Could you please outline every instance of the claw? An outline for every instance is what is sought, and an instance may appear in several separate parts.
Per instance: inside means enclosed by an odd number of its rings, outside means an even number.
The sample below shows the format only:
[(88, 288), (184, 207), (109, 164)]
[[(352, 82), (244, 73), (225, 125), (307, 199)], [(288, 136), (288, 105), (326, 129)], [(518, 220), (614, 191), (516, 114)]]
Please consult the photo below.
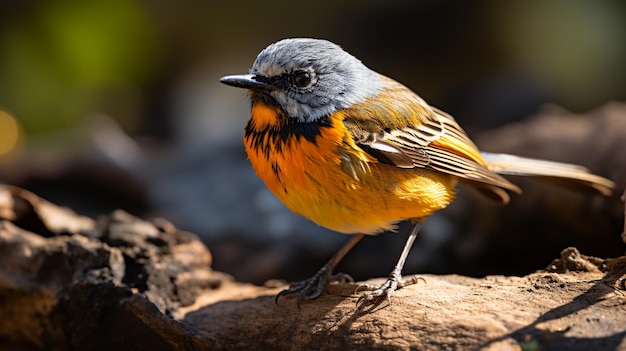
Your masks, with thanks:
[(354, 293), (356, 293), (362, 290), (372, 290), (369, 292), (363, 293), (358, 299), (356, 303), (357, 306), (363, 306), (362, 302), (371, 301), (381, 298), (386, 297), (389, 304), (391, 304), (391, 298), (395, 291), (403, 287), (410, 285), (417, 284), (420, 280), (426, 283), (426, 280), (422, 277), (418, 276), (414, 276), (406, 280), (402, 280), (400, 275), (392, 273), (386, 281), (378, 287), (368, 284), (363, 284), (357, 287)]
[(373, 290), (376, 288), (372, 285), (368, 284), (364, 283), (366, 284), (361, 284), (355, 289), (354, 294), (356, 294), (361, 291), (364, 290)]
[(328, 272), (328, 267), (324, 266), (313, 276), (306, 280), (292, 283), (289, 288), (278, 293), (275, 298), (275, 303), (277, 304), (280, 297), (291, 294), (297, 293), (296, 302), (298, 309), (300, 309), (300, 304), (303, 299), (315, 299), (321, 296), (325, 287), (328, 283), (335, 282), (343, 283), (348, 282), (354, 282), (354, 279), (349, 275), (342, 273), (338, 273), (333, 275)]

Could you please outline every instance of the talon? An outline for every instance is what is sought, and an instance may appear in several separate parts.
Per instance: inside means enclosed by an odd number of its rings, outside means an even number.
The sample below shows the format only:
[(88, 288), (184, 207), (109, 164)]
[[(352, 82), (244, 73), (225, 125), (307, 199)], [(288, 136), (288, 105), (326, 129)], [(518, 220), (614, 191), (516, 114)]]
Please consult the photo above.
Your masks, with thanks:
[(357, 307), (361, 302), (372, 301), (378, 298), (386, 297), (389, 304), (391, 304), (391, 298), (395, 291), (406, 286), (415, 284), (421, 280), (426, 283), (426, 280), (422, 277), (418, 276), (414, 276), (406, 280), (402, 280), (400, 276), (397, 274), (392, 273), (384, 283), (377, 287), (373, 287), (372, 285), (366, 284), (359, 285), (355, 291), (355, 294), (361, 290), (372, 290), (362, 294), (357, 301)]
[(359, 291), (364, 290), (372, 290), (375, 288), (372, 285), (368, 284), (361, 284), (355, 289), (354, 294), (357, 294)]
[(414, 276), (404, 281), (400, 280), (398, 286), (399, 288), (405, 286), (417, 284), (420, 280), (426, 284), (428, 284), (427, 283), (426, 279), (420, 276)]
[(278, 299), (282, 296), (286, 294), (287, 289), (285, 289), (281, 291), (275, 296), (275, 304), (278, 304)]
[(309, 299), (309, 300), (318, 298), (322, 294), (325, 287), (328, 283), (335, 282), (343, 283), (347, 281), (353, 282), (355, 280), (350, 276), (343, 273), (339, 273), (332, 275), (330, 274), (327, 266), (323, 266), (314, 276), (306, 280), (292, 283), (288, 289), (283, 290), (276, 295), (275, 302), (277, 304), (280, 297), (291, 294), (297, 293), (296, 302), (298, 309), (300, 309), (300, 304), (303, 299)]

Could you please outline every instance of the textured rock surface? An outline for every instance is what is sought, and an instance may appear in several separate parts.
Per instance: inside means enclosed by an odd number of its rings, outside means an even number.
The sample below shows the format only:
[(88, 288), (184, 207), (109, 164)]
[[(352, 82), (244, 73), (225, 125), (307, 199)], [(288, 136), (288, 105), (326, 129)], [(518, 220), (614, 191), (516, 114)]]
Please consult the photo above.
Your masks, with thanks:
[(389, 305), (385, 302), (356, 309), (355, 284), (331, 285), (319, 300), (304, 302), (298, 311), (293, 297), (285, 297), (276, 305), (273, 298), (280, 288), (266, 288), (235, 282), (229, 276), (210, 270), (211, 256), (194, 235), (180, 231), (164, 220), (144, 221), (119, 211), (95, 221), (49, 203), (22, 189), (2, 186), (0, 192), (0, 350), (207, 350), (230, 349), (253, 350), (276, 349), (377, 349), (464, 350), (470, 349), (503, 350), (571, 349), (578, 350), (626, 350), (626, 257), (603, 259), (583, 256), (574, 248), (567, 249), (543, 271), (523, 277), (490, 276), (478, 279), (454, 275), (425, 275), (426, 282), (399, 290)]
[(604, 350), (626, 349), (626, 289), (625, 285), (626, 258), (604, 260), (581, 256), (574, 248), (563, 251), (563, 257), (551, 264), (548, 271), (535, 273), (524, 277), (491, 276), (481, 279), (451, 275), (441, 276), (425, 276), (427, 283), (400, 289), (390, 305), (385, 302), (377, 306), (367, 306), (360, 310), (355, 309), (356, 296), (352, 294), (356, 286), (347, 284), (331, 286), (326, 294), (316, 301), (303, 304), (302, 309), (298, 311), (293, 300), (285, 299), (275, 306), (273, 296), (276, 291), (253, 292), (249, 295), (213, 302), (188, 314), (184, 321), (194, 329), (210, 335), (226, 349), (376, 349), (461, 350), (475, 349), (498, 350), (537, 350), (541, 349)]
[(216, 287), (229, 277), (210, 271), (211, 256), (208, 251), (194, 235), (176, 230), (172, 225), (164, 221), (145, 222), (120, 211), (95, 221), (54, 205), (21, 188), (0, 186), (0, 316), (0, 348), (21, 350), (42, 349), (48, 350), (134, 348), (157, 350), (188, 349), (191, 345), (200, 350), (208, 343), (170, 317), (181, 316), (179, 307), (192, 304), (201, 291)]

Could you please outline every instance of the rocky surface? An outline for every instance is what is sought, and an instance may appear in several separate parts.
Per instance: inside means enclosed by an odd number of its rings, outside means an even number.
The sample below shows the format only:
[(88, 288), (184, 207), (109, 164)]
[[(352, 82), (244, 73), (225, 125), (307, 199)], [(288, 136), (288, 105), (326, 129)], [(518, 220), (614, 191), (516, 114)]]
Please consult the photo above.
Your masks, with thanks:
[(543, 350), (547, 349), (602, 350), (626, 350), (626, 257), (603, 259), (581, 255), (576, 249), (568, 248), (544, 270), (523, 277), (489, 276), (479, 279), (453, 275), (424, 275), (426, 282), (399, 290), (389, 306), (386, 302), (356, 308), (355, 284), (331, 285), (320, 299), (304, 302), (299, 310), (293, 297), (285, 297), (275, 304), (274, 297), (281, 287), (262, 287), (236, 282), (227, 275), (211, 270), (211, 254), (194, 235), (178, 230), (164, 220), (144, 221), (119, 211), (94, 220), (56, 206), (20, 188), (2, 185), (0, 192), (0, 350), (211, 350), (316, 349), (339, 350), (351, 349), (490, 350)]
[(23, 189), (7, 186), (0, 186), (0, 316), (0, 349), (31, 350), (104, 349), (137, 347), (154, 350), (171, 350), (183, 345), (194, 345), (200, 350), (206, 344), (173, 318), (181, 317), (180, 308), (193, 303), (200, 292), (214, 288), (230, 278), (210, 270), (211, 254), (194, 235), (180, 231), (164, 220), (145, 222), (120, 210), (96, 220), (78, 215), (67, 209), (58, 207)]
[(305, 303), (299, 311), (292, 300), (286, 299), (274, 304), (273, 291), (211, 303), (187, 315), (184, 322), (216, 338), (225, 349), (328, 349), (332, 350), (365, 349), (470, 350), (474, 349), (497, 350), (537, 350), (541, 349), (604, 350), (626, 349), (626, 300), (624, 286), (626, 259), (602, 260), (581, 256), (574, 248), (563, 251), (563, 257), (550, 266), (553, 272), (545, 271), (522, 277), (489, 276), (483, 279), (477, 279), (454, 275), (438, 276), (425, 275), (427, 283), (400, 289), (390, 305), (385, 302), (379, 305), (355, 309), (354, 285), (335, 285), (328, 288), (328, 294), (313, 302)]

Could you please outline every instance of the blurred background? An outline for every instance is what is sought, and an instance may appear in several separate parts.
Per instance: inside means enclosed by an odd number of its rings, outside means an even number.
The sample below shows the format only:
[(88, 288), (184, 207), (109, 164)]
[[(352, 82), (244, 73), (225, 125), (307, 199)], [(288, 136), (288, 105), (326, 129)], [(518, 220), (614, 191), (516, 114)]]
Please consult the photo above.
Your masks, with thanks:
[[(611, 101), (626, 101), (626, 2), (618, 0), (581, 1), (557, 0), (506, 1), (323, 1), (307, 2), (279, 1), (180, 1), (176, 2), (27, 0), (0, 2), (0, 182), (22, 186), (52, 201), (94, 218), (119, 207), (142, 218), (160, 216), (201, 237), (214, 254), (214, 268), (233, 274), (240, 280), (262, 283), (269, 278), (302, 279), (312, 274), (349, 238), (323, 229), (291, 213), (267, 191), (246, 160), (240, 136), (250, 113), (246, 92), (217, 83), (221, 75), (246, 73), (260, 49), (284, 37), (319, 37), (336, 42), (373, 69), (404, 83), (432, 104), (454, 115), (470, 135), (497, 152), (496, 135), (486, 131), (524, 121), (548, 103), (582, 115)], [(541, 187), (530, 191), (529, 199), (507, 209), (487, 205), (462, 189), (458, 203), (430, 219), (406, 266), (406, 272), (458, 273), (479, 276), (486, 274), (524, 274), (544, 267), (565, 247), (575, 245), (584, 253), (606, 257), (623, 254), (619, 194), (607, 200)], [(408, 229), (405, 225), (398, 234), (367, 238), (340, 267), (358, 279), (387, 275), (395, 263)], [(619, 143), (583, 159), (552, 152), (553, 159), (580, 162), (615, 180), (622, 192), (626, 144)], [(541, 211), (542, 195), (552, 194), (552, 208), (570, 208), (564, 215)], [(615, 111), (613, 120), (618, 130), (626, 131), (626, 116)], [(505, 151), (533, 154), (522, 146)], [(618, 163), (603, 164), (609, 152)], [(591, 149), (571, 139), (572, 147)], [(504, 222), (509, 217), (519, 218), (514, 224)]]

